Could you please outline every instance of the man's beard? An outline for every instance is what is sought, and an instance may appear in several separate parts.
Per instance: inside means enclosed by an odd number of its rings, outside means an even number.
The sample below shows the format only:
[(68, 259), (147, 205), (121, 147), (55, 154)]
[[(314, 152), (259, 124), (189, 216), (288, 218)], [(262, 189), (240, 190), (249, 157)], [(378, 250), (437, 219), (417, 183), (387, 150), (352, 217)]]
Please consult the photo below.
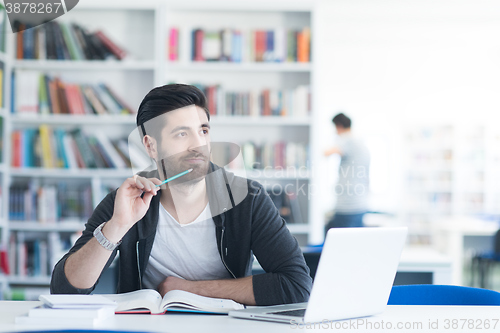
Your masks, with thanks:
[[(189, 169), (193, 169), (192, 171), (170, 182), (171, 185), (174, 185), (184, 183), (196, 183), (204, 179), (204, 178), (209, 172), (210, 155), (203, 152), (191, 152), (187, 153), (183, 152), (183, 153), (176, 154), (165, 158), (160, 161), (160, 166), (161, 168), (160, 175), (166, 179), (174, 176)], [(187, 161), (190, 159), (199, 159), (203, 161), (197, 163), (191, 163)]]

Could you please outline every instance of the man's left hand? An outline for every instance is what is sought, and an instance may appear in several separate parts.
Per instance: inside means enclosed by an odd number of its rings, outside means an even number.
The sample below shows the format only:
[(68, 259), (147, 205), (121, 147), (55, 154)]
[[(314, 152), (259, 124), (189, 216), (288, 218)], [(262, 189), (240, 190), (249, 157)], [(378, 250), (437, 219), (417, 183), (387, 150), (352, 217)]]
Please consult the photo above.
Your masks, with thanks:
[(173, 276), (169, 276), (159, 284), (157, 288), (162, 297), (168, 292), (172, 290), (180, 290), (189, 291), (188, 288), (191, 281), (190, 281), (180, 278)]

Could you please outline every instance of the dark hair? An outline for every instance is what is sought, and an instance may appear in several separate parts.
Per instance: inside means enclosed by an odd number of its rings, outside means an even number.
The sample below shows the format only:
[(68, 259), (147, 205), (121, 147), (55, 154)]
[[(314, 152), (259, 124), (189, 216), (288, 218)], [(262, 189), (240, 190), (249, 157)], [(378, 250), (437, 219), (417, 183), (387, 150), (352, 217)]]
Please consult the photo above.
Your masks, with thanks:
[(337, 126), (341, 127), (346, 128), (346, 129), (351, 127), (351, 119), (342, 113), (340, 113), (333, 117), (332, 122)]
[(202, 91), (195, 86), (183, 84), (168, 84), (152, 89), (144, 98), (139, 106), (136, 120), (137, 126), (141, 126), (144, 133), (144, 128), (143, 124), (152, 119), (158, 116), (177, 109), (191, 105), (195, 105), (205, 110), (208, 120), (210, 120), (210, 114), (208, 109), (206, 97)]

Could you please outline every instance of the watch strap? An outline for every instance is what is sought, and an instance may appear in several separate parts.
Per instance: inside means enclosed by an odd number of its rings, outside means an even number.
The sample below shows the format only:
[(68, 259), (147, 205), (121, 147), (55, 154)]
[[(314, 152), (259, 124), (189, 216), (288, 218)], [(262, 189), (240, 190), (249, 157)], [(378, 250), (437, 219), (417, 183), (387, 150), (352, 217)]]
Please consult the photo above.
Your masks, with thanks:
[(102, 232), (102, 229), (107, 222), (104, 222), (95, 229), (93, 233), (94, 236), (101, 246), (102, 246), (107, 250), (112, 251), (116, 249), (121, 243), (121, 239), (118, 243), (115, 243), (106, 238)]

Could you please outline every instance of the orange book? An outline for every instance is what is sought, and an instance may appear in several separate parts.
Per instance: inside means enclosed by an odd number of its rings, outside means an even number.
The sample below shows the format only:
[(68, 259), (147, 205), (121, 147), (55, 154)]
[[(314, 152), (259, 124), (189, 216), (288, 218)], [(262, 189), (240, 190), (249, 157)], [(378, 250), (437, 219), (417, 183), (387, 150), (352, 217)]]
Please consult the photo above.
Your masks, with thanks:
[(52, 114), (59, 114), (61, 113), (59, 104), (59, 100), (57, 94), (57, 84), (54, 79), (53, 79), (49, 81), (48, 85), (50, 98), (51, 104), (51, 110)]
[(297, 58), (298, 62), (308, 62), (310, 61), (309, 57), (310, 49), (310, 29), (307, 27), (302, 30), (302, 31), (298, 33), (297, 42)]
[(60, 111), (61, 113), (65, 114), (69, 114), (69, 108), (67, 98), (66, 100), (65, 86), (59, 78), (55, 79), (57, 86), (57, 94), (59, 103)]
[(17, 33), (16, 48), (16, 58), (18, 59), (22, 59), (24, 58), (23, 51), (24, 51), (23, 44), (24, 24), (20, 23), (19, 24), (19, 28)]

